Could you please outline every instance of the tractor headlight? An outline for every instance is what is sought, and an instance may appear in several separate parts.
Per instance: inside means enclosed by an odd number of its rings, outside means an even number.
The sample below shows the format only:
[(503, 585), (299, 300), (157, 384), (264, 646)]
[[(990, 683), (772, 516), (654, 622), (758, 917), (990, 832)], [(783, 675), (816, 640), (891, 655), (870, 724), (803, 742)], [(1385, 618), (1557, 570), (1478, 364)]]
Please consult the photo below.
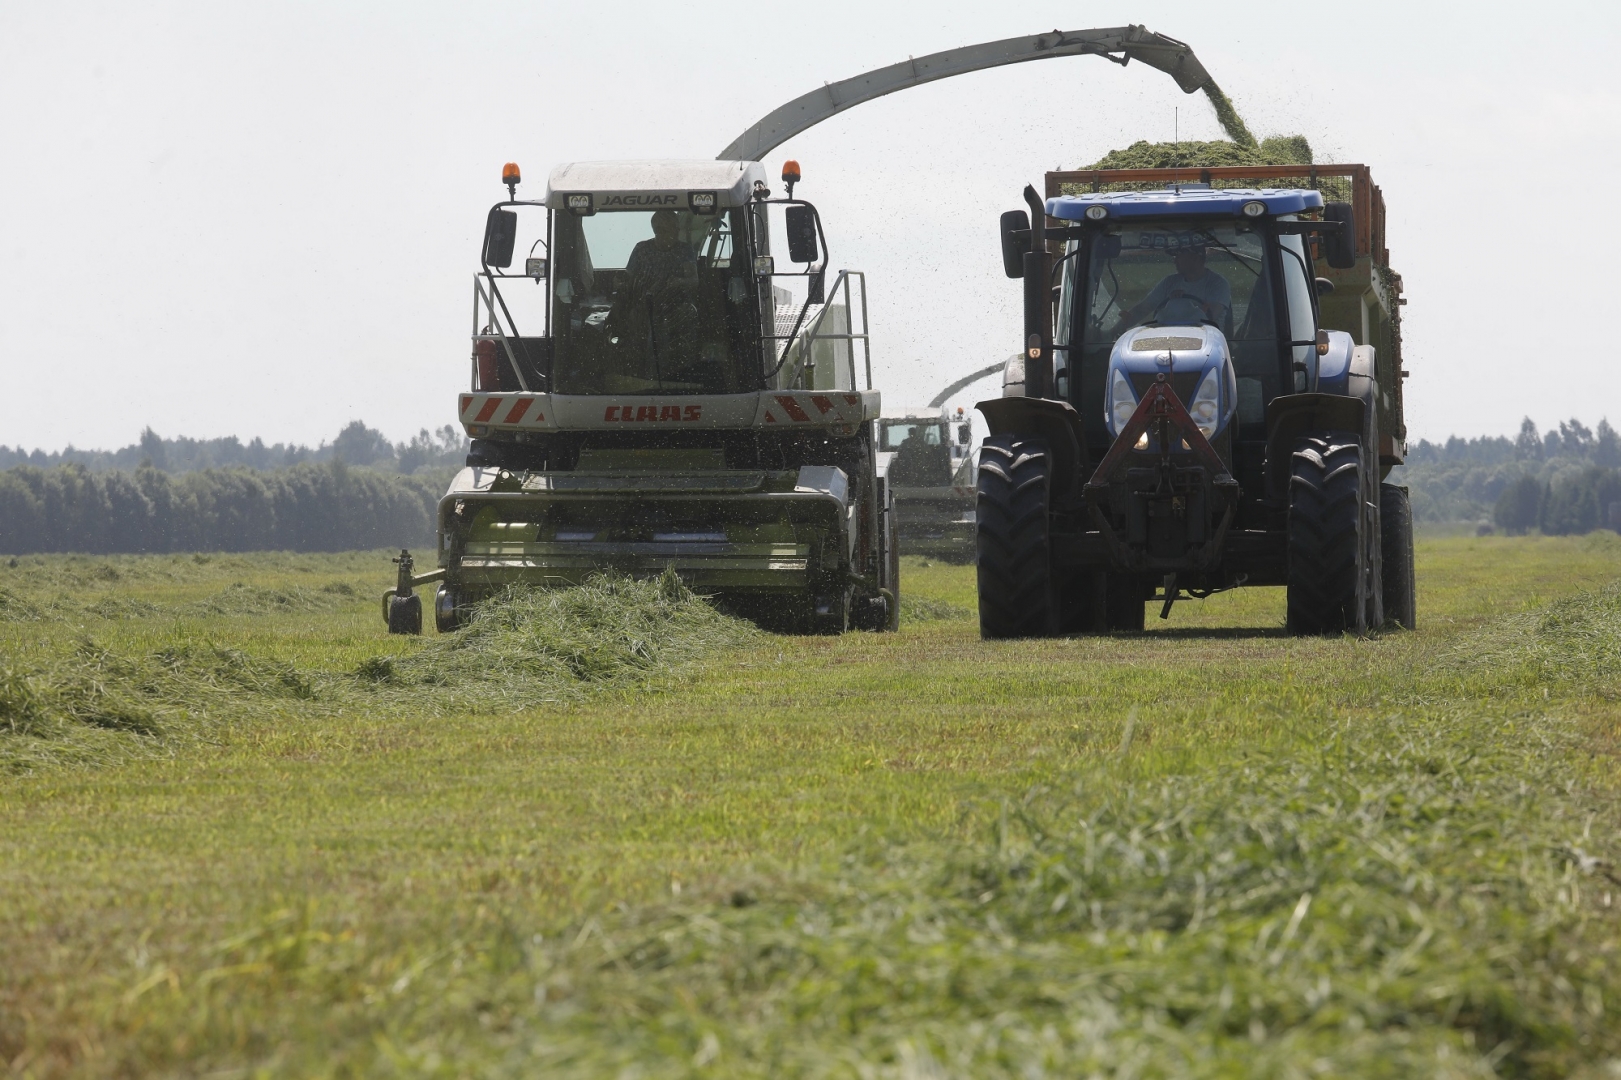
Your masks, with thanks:
[(1127, 378), (1120, 369), (1116, 368), (1112, 373), (1110, 385), (1109, 418), (1112, 432), (1118, 434), (1126, 425), (1136, 410), (1138, 402)]
[(1220, 417), (1219, 388), (1219, 368), (1212, 367), (1201, 380), (1188, 410), (1191, 417), (1206, 439), (1212, 438), (1216, 432)]

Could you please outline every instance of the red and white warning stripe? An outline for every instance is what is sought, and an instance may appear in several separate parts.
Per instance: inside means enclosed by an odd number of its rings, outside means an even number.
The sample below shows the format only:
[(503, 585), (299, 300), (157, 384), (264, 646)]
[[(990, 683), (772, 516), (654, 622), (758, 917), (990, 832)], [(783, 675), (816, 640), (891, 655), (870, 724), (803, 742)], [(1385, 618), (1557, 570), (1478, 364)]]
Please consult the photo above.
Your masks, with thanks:
[(865, 415), (861, 393), (837, 392), (820, 393), (793, 391), (789, 392), (768, 392), (760, 395), (760, 410), (755, 423), (760, 426), (791, 425), (841, 426), (860, 423)]
[(494, 394), (471, 393), (461, 395), (459, 418), (463, 425), (481, 425), (516, 428), (548, 427), (545, 402), (542, 396), (523, 394)]

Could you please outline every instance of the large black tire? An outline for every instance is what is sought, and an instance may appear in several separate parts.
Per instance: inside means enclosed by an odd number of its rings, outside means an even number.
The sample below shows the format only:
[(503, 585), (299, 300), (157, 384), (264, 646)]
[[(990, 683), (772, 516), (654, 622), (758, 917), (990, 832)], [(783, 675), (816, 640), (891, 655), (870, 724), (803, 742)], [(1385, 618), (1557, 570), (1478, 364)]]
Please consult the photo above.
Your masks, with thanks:
[(1365, 495), (1368, 488), (1360, 439), (1347, 433), (1320, 433), (1298, 439), (1292, 454), (1289, 495), (1287, 593), (1287, 628), (1294, 635), (1351, 633), (1361, 634), (1367, 631), (1370, 539), (1365, 535), (1368, 518)]
[(984, 439), (979, 462), (976, 504), (977, 575), (981, 637), (987, 639), (1047, 637), (1059, 632), (1059, 600), (1051, 564), (1049, 527), (1050, 459), (1046, 444), (1040, 440), (1004, 435)]
[(390, 600), (388, 618), (388, 630), (390, 634), (420, 635), (422, 627), (422, 608), (420, 595), (414, 594), (407, 597), (394, 596)]
[(1383, 602), (1385, 619), (1409, 630), (1416, 629), (1416, 593), (1414, 567), (1413, 521), (1408, 489), (1392, 484), (1380, 484), (1380, 512)]

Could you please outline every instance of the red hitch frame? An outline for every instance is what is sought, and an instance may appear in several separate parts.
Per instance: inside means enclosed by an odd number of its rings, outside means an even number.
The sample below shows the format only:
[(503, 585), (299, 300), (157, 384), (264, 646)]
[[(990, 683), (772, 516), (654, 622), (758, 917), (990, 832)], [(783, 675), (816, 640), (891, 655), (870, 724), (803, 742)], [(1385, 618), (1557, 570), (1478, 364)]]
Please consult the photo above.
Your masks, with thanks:
[(1129, 458), (1140, 438), (1151, 430), (1157, 442), (1162, 476), (1169, 476), (1172, 470), (1171, 453), (1179, 441), (1185, 443), (1198, 462), (1209, 471), (1213, 488), (1225, 504), (1219, 524), (1197, 561), (1202, 567), (1213, 564), (1219, 556), (1224, 538), (1234, 515), (1239, 487), (1227, 468), (1171, 388), (1166, 373), (1160, 372), (1082, 490), (1090, 515), (1120, 565), (1137, 569), (1139, 561), (1114, 530), (1101, 504), (1110, 487), (1130, 465)]

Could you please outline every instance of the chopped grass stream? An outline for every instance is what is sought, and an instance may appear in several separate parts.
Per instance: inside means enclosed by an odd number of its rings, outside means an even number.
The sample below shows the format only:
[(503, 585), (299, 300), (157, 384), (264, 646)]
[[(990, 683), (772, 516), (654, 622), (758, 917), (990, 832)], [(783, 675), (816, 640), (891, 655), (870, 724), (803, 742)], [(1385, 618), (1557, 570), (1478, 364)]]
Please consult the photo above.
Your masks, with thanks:
[[(0, 978), (0, 1059), (12, 1075), (805, 1076), (1614, 1076), (1621, 1067), (1621, 878), (1614, 777), (1621, 624), (1616, 538), (1431, 540), (1419, 547), (1423, 628), (1362, 641), (1284, 638), (1275, 592), (1260, 589), (1183, 606), (1144, 636), (985, 645), (974, 636), (972, 568), (908, 565), (902, 634), (775, 638), (717, 614), (671, 579), (506, 597), (459, 634), (408, 641), (382, 635), (374, 597), (384, 576), (349, 557), (117, 565), (119, 581), (94, 578), (95, 560), (0, 578), (7, 597), (44, 615), (0, 625)], [(197, 605), (235, 583), (304, 599), (262, 614), (210, 614)]]

